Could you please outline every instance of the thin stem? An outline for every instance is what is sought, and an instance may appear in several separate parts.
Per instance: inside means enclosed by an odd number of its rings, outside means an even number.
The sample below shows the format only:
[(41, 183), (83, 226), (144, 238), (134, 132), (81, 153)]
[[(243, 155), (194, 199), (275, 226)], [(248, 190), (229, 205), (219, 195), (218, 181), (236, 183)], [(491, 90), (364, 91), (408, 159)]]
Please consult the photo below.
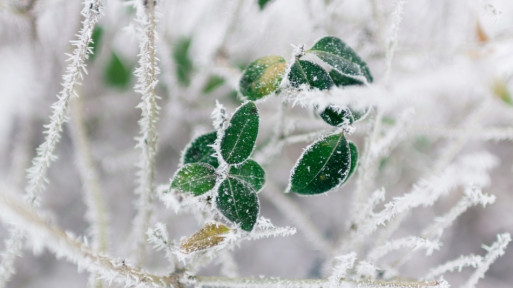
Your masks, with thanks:
[[(84, 189), (84, 196), (87, 207), (86, 217), (91, 226), (92, 238), (92, 247), (98, 252), (106, 252), (108, 239), (107, 230), (107, 214), (101, 189), (98, 173), (95, 167), (87, 133), (85, 129), (85, 124), (82, 110), (83, 110), (81, 98), (75, 98), (71, 104), (71, 110), (73, 117), (70, 128), (72, 135), (75, 152), (75, 156), (77, 160), (79, 173), (81, 178)], [(103, 283), (98, 279), (97, 275), (92, 275), (91, 283), (94, 283), (94, 287), (101, 288)]]
[(157, 77), (159, 70), (157, 66), (156, 51), (155, 43), (156, 39), (155, 1), (140, 0), (135, 3), (137, 11), (137, 21), (141, 25), (140, 29), (139, 66), (136, 70), (137, 82), (135, 89), (141, 96), (141, 101), (138, 106), (142, 111), (142, 115), (139, 122), (140, 130), (137, 147), (141, 149), (138, 175), (138, 186), (135, 193), (139, 196), (137, 207), (137, 214), (134, 220), (134, 242), (136, 246), (135, 250), (137, 262), (140, 263), (144, 257), (146, 246), (146, 232), (149, 226), (152, 210), (151, 206), (155, 192), (155, 161), (158, 137), (157, 128), (158, 114), (159, 108), (157, 104), (158, 97), (156, 94)]
[(266, 193), (261, 194), (268, 199), (271, 203), (277, 207), (279, 211), (292, 221), (305, 236), (314, 247), (326, 256), (332, 255), (333, 248), (331, 243), (326, 238), (323, 234), (311, 220), (308, 216), (304, 214), (300, 207), (297, 206), (294, 202), (279, 191), (275, 184), (269, 181), (268, 186), (271, 189), (267, 189)]
[[(214, 277), (201, 276), (197, 277), (193, 277), (189, 279), (190, 284), (197, 285), (201, 287), (226, 287), (235, 288), (239, 287), (243, 288), (256, 287), (270, 287), (277, 286), (286, 287), (311, 288), (330, 287), (330, 281), (327, 279), (295, 279), (271, 278), (236, 278)], [(341, 280), (339, 284), (346, 284), (342, 287), (356, 287), (360, 288), (371, 287), (377, 288), (382, 287), (408, 288), (443, 287), (443, 283), (436, 281), (432, 281), (420, 282), (399, 280), (393, 281), (363, 281)]]

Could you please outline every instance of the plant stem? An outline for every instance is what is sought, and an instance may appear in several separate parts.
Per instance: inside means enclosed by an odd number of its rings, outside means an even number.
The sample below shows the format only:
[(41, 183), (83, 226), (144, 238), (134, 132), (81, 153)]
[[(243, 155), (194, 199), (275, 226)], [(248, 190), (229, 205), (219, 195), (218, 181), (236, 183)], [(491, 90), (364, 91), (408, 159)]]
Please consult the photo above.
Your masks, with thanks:
[(139, 196), (137, 207), (137, 213), (134, 220), (134, 238), (136, 263), (139, 263), (143, 261), (146, 247), (146, 232), (148, 228), (152, 212), (151, 206), (155, 192), (155, 161), (158, 137), (157, 128), (158, 114), (159, 108), (156, 102), (158, 98), (156, 94), (157, 76), (159, 72), (157, 65), (155, 40), (156, 41), (155, 1), (140, 0), (135, 3), (137, 14), (137, 22), (141, 25), (140, 29), (139, 66), (136, 70), (137, 82), (135, 89), (141, 96), (141, 102), (137, 107), (141, 109), (140, 130), (137, 147), (141, 149), (140, 160), (138, 166), (138, 186), (135, 193)]

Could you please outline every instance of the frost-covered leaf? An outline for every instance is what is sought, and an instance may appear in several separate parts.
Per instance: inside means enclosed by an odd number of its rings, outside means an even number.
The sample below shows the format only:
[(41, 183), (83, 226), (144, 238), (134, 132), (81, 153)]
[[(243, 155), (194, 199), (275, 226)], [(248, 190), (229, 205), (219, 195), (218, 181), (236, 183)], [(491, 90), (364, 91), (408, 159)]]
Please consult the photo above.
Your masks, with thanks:
[(258, 59), (251, 63), (244, 71), (239, 84), (242, 95), (249, 100), (258, 100), (276, 91), (280, 84), (286, 71), (286, 62), (284, 58), (280, 56), (267, 56)]
[(321, 39), (315, 43), (311, 49), (306, 51), (315, 55), (325, 62), (333, 67), (334, 69), (331, 76), (336, 85), (349, 85), (358, 84), (354, 81), (361, 82), (357, 80), (361, 76), (365, 77), (367, 82), (372, 82), (373, 80), (372, 76), (365, 62), (348, 46), (341, 40), (338, 38), (329, 36)]
[(344, 182), (349, 179), (354, 172), (358, 164), (358, 149), (356, 145), (352, 142), (348, 142), (348, 145), (350, 150), (351, 160), (351, 164), (349, 172), (347, 177)]
[(217, 158), (212, 156), (216, 152), (212, 146), (217, 138), (217, 133), (218, 132), (215, 131), (202, 135), (193, 140), (186, 148), (183, 159), (183, 164), (194, 163), (198, 162), (210, 164), (215, 168), (219, 166)]
[(203, 87), (203, 90), (201, 91), (205, 94), (208, 94), (212, 92), (222, 85), (226, 82), (225, 78), (222, 77), (217, 75), (211, 75)]
[(250, 159), (238, 166), (231, 166), (229, 173), (229, 177), (234, 178), (241, 181), (250, 186), (257, 192), (262, 188), (265, 183), (265, 170), (255, 161)]
[(196, 196), (200, 195), (210, 190), (215, 186), (216, 180), (215, 168), (208, 164), (202, 163), (191, 163), (185, 165), (178, 171), (176, 173), (172, 180), (171, 187), (180, 191), (193, 193)]
[(216, 200), (217, 207), (224, 216), (231, 221), (240, 225), (241, 229), (247, 231), (251, 231), (256, 223), (259, 211), (259, 202), (256, 193), (251, 186), (246, 185), (244, 182), (234, 178), (229, 177), (221, 183)]
[(99, 50), (100, 44), (101, 39), (103, 35), (103, 28), (100, 26), (96, 26), (93, 31), (91, 38), (92, 42), (90, 42), (89, 47), (91, 48), (92, 52), (89, 56), (89, 60), (92, 61), (96, 58)]
[(309, 61), (301, 60), (297, 60), (292, 66), (288, 76), (289, 81), (292, 86), (298, 88), (302, 85), (306, 85), (310, 88), (317, 88), (321, 90), (325, 90), (330, 88), (333, 86), (333, 82), (331, 78), (327, 72), (323, 68), (317, 64), (313, 63)]
[(334, 134), (318, 141), (307, 147), (305, 151), (298, 161), (292, 172), (290, 180), (290, 191), (302, 194), (318, 194), (326, 192), (335, 187), (343, 183), (349, 175), (351, 166), (351, 157), (349, 145), (343, 134)]
[(257, 107), (253, 102), (249, 102), (239, 107), (232, 117), (228, 128), (226, 129), (220, 145), (222, 158), (229, 164), (237, 164), (241, 163), (247, 159), (253, 151), (258, 133), (259, 125), (259, 116)]
[(332, 105), (330, 105), (327, 107), (319, 114), (324, 121), (329, 124), (333, 126), (340, 126), (344, 124), (352, 124), (354, 121), (352, 113), (349, 108), (340, 108), (336, 106)]
[(110, 60), (106, 68), (104, 78), (107, 84), (117, 87), (122, 88), (126, 88), (130, 83), (132, 73), (130, 68), (119, 58), (117, 54), (113, 52), (111, 56)]
[(173, 48), (173, 58), (175, 62), (176, 68), (176, 73), (177, 79), (180, 85), (184, 86), (188, 86), (190, 84), (192, 73), (194, 69), (193, 63), (191, 59), (189, 54), (189, 50), (191, 45), (192, 39), (188, 37), (183, 37), (178, 39), (175, 44)]
[(225, 236), (230, 230), (229, 228), (219, 223), (212, 223), (204, 225), (205, 226), (188, 238), (180, 242), (180, 249), (182, 252), (187, 254), (207, 249), (218, 245), (224, 240)]

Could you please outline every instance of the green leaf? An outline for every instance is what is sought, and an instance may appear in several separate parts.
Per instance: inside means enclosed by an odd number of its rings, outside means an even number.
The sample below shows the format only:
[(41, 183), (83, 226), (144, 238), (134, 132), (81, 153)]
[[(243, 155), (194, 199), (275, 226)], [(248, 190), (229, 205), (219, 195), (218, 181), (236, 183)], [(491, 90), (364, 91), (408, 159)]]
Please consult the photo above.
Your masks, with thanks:
[(191, 80), (192, 73), (194, 69), (192, 61), (189, 54), (190, 44), (191, 46), (192, 39), (188, 37), (183, 37), (178, 39), (174, 46), (173, 53), (173, 58), (175, 62), (176, 67), (177, 79), (179, 84), (185, 87), (189, 85)]
[(217, 138), (217, 133), (218, 132), (215, 131), (202, 135), (193, 140), (185, 149), (182, 163), (184, 164), (200, 162), (209, 164), (216, 168), (219, 166), (217, 158), (212, 156), (216, 152), (212, 146), (215, 142)]
[(204, 94), (208, 94), (212, 92), (222, 85), (226, 82), (225, 78), (222, 77), (217, 75), (211, 75), (205, 84), (202, 91), (203, 93)]
[(350, 124), (352, 124), (354, 121), (352, 113), (349, 108), (342, 108), (332, 105), (330, 105), (324, 109), (320, 114), (321, 117), (324, 121), (330, 125), (338, 127), (345, 123)]
[(260, 10), (263, 10), (268, 3), (272, 1), (270, 0), (258, 0), (258, 3)]
[(183, 166), (174, 176), (170, 187), (176, 189), (182, 192), (188, 192), (192, 193), (196, 196), (201, 195), (215, 187), (216, 179), (215, 168), (208, 164), (202, 163), (191, 163)]
[(92, 52), (89, 56), (89, 60), (93, 62), (96, 58), (99, 50), (100, 43), (103, 33), (104, 32), (102, 27), (100, 26), (95, 26), (91, 38), (92, 42), (89, 45), (90, 49), (91, 47)]
[(225, 239), (225, 235), (231, 230), (227, 227), (219, 223), (212, 223), (206, 225), (187, 239), (181, 241), (180, 246), (181, 251), (187, 254), (207, 249), (219, 245)]
[(348, 85), (359, 84), (357, 79), (355, 84), (354, 82), (356, 78), (363, 76), (369, 83), (373, 81), (372, 76), (365, 62), (348, 46), (341, 40), (338, 38), (329, 36), (321, 39), (315, 43), (311, 49), (306, 52), (314, 54), (323, 61), (332, 66), (336, 70), (332, 74), (333, 79), (337, 85)]
[(288, 76), (289, 81), (292, 86), (298, 88), (304, 84), (311, 88), (317, 88), (321, 90), (325, 90), (331, 88), (333, 84), (333, 82), (328, 73), (320, 66), (314, 63), (307, 61), (301, 60), (297, 60), (292, 66)]
[(245, 98), (249, 100), (258, 100), (272, 93), (277, 90), (281, 82), (286, 71), (286, 62), (284, 58), (280, 56), (266, 56), (258, 59), (251, 63), (244, 71), (239, 83), (240, 91)]
[(260, 191), (265, 183), (265, 172), (263, 169), (256, 161), (250, 159), (238, 166), (231, 166), (228, 177), (234, 178), (244, 183), (248, 186), (252, 187), (256, 192)]
[(259, 202), (255, 191), (250, 186), (246, 185), (240, 180), (228, 177), (221, 184), (218, 191), (218, 195), (216, 199), (216, 205), (220, 212), (229, 220), (240, 225), (241, 229), (247, 231), (251, 231), (257, 219), (259, 211)]
[(104, 78), (107, 84), (115, 87), (122, 88), (127, 88), (130, 83), (132, 72), (131, 74), (131, 69), (126, 66), (122, 60), (118, 57), (116, 53), (113, 52), (110, 60), (106, 68)]
[(349, 150), (350, 148), (351, 162), (351, 166), (348, 175), (344, 181), (344, 182), (346, 181), (351, 177), (355, 170), (358, 163), (358, 150), (356, 145), (352, 142), (348, 142)]
[(342, 75), (334, 69), (329, 72), (329, 74), (333, 81), (335, 85), (339, 87), (343, 86), (358, 85), (363, 85), (363, 82), (354, 78)]
[(253, 151), (258, 133), (259, 123), (259, 114), (256, 106), (253, 102), (249, 102), (241, 106), (240, 106), (231, 118), (229, 126), (225, 131), (224, 137), (222, 138), (220, 146), (223, 159), (230, 164), (237, 164), (241, 163), (247, 159)]
[(343, 134), (334, 134), (318, 141), (307, 147), (305, 151), (298, 161), (292, 172), (290, 180), (290, 190), (297, 193), (310, 195), (324, 193), (341, 184), (348, 177), (351, 166), (351, 158), (349, 146)]

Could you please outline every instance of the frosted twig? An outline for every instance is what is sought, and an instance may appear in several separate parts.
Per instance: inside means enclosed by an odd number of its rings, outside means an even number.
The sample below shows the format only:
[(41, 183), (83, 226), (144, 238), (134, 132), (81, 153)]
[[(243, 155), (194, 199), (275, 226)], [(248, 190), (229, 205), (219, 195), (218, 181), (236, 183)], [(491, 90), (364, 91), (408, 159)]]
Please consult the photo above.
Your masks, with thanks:
[(399, 28), (403, 18), (403, 14), (404, 6), (407, 0), (399, 0), (396, 2), (396, 6), (392, 15), (392, 24), (390, 34), (387, 45), (386, 56), (386, 66), (384, 79), (388, 79), (391, 70), (392, 62), (397, 45), (398, 40), (398, 34)]
[[(290, 288), (314, 288), (329, 287), (330, 283), (328, 279), (304, 279), (300, 280), (294, 279), (286, 279), (274, 277), (262, 278), (233, 278), (217, 277), (200, 276), (196, 277), (191, 277), (187, 280), (183, 281), (187, 284), (196, 285), (200, 287), (239, 288), (252, 288), (277, 287), (275, 286)], [(445, 288), (449, 287), (445, 281), (430, 281), (420, 282), (395, 280), (397, 281), (361, 281), (341, 280), (338, 287), (349, 288), (431, 288)]]
[(459, 272), (465, 267), (472, 267), (476, 268), (482, 265), (483, 258), (481, 256), (473, 255), (466, 256), (462, 256), (454, 260), (448, 262), (432, 269), (429, 272), (423, 279), (434, 279), (448, 272), (452, 272), (457, 270)]
[[(87, 206), (86, 217), (91, 226), (92, 241), (92, 248), (99, 252), (105, 252), (107, 248), (108, 235), (107, 234), (107, 226), (108, 218), (100, 185), (98, 173), (93, 162), (93, 158), (91, 154), (91, 149), (85, 129), (81, 102), (81, 98), (76, 98), (71, 103), (71, 109), (73, 117), (70, 125), (75, 151), (75, 156), (77, 160), (79, 173), (81, 178), (84, 189), (84, 194), (85, 202)], [(95, 283), (94, 287), (101, 287), (100, 282), (93, 276), (90, 282)]]
[(450, 128), (426, 126), (412, 126), (412, 132), (418, 134), (426, 134), (431, 136), (447, 138), (459, 138), (465, 135), (469, 135), (468, 138), (486, 141), (513, 141), (513, 127), (488, 127), (479, 129), (475, 129), (467, 130), (455, 128), (451, 129)]
[(140, 159), (138, 165), (139, 170), (137, 174), (138, 178), (138, 185), (136, 189), (136, 193), (139, 197), (137, 205), (137, 213), (134, 220), (134, 226), (133, 233), (137, 263), (141, 262), (145, 253), (145, 237), (151, 216), (152, 209), (151, 205), (155, 192), (155, 159), (157, 151), (157, 142), (158, 138), (157, 125), (159, 108), (157, 104), (157, 99), (159, 98), (156, 94), (157, 77), (159, 70), (157, 63), (155, 42), (156, 40), (156, 30), (155, 7), (157, 1), (134, 0), (133, 3), (136, 9), (136, 20), (139, 25), (139, 38), (140, 36), (138, 68), (134, 71), (138, 82), (135, 86), (135, 91), (141, 95), (141, 101), (137, 107), (141, 109), (141, 118), (139, 121), (140, 131), (140, 135), (137, 139), (137, 148), (141, 149)]
[[(28, 182), (26, 188), (26, 201), (35, 207), (39, 206), (40, 194), (44, 189), (47, 171), (51, 164), (57, 158), (53, 154), (60, 139), (63, 125), (67, 120), (67, 115), (70, 102), (72, 98), (77, 96), (75, 89), (80, 83), (86, 68), (85, 62), (92, 51), (89, 46), (91, 40), (92, 32), (102, 13), (103, 9), (102, 1), (98, 0), (84, 0), (81, 13), (84, 18), (80, 31), (76, 34), (77, 40), (72, 40), (71, 43), (74, 47), (73, 52), (69, 55), (67, 68), (62, 78), (62, 89), (57, 96), (58, 100), (52, 105), (52, 113), (49, 124), (45, 125), (45, 140), (37, 149), (37, 156), (32, 160), (32, 165), (27, 171)], [(12, 233), (7, 241), (9, 244), (5, 255), (11, 254), (9, 257), (1, 257), (7, 262), (0, 264), (0, 267), (7, 266), (13, 267), (13, 263), (15, 256), (20, 254), (21, 247), (21, 243), (15, 243), (23, 240), (21, 233)], [(9, 273), (0, 275), (0, 287), (4, 286), (6, 280), (7, 282), (13, 273), (12, 267), (8, 269), (0, 269), (0, 273), (4, 272)]]
[(440, 246), (439, 242), (421, 238), (419, 237), (412, 236), (394, 240), (387, 242), (381, 246), (375, 248), (369, 253), (368, 258), (371, 262), (375, 262), (387, 254), (395, 250), (402, 248), (410, 248), (414, 250), (422, 249), (426, 249), (426, 255), (430, 255), (434, 250), (438, 250)]
[(340, 280), (341, 279), (345, 277), (348, 271), (348, 270), (352, 269), (355, 263), (357, 257), (356, 253), (353, 252), (351, 253), (339, 256), (335, 258), (335, 261), (338, 262), (334, 267), (332, 272), (328, 279), (332, 287), (337, 287), (337, 285)]
[(268, 180), (267, 187), (269, 187), (266, 192), (261, 194), (263, 196), (269, 199), (271, 203), (277, 207), (279, 211), (292, 221), (297, 228), (301, 231), (309, 242), (317, 249), (325, 255), (331, 255), (333, 248), (331, 244), (311, 221), (296, 204), (279, 191), (275, 184)]
[(14, 264), (16, 258), (21, 256), (21, 252), (22, 248), (24, 235), (23, 235), (22, 231), (17, 228), (13, 228), (13, 229), (9, 231), (9, 237), (5, 241), (5, 250), (1, 253), (0, 257), (1, 261), (0, 270), (0, 287), (5, 287), (5, 285), (16, 272)]
[(171, 264), (172, 266), (176, 266), (177, 260), (173, 253), (172, 244), (169, 239), (168, 232), (165, 224), (159, 222), (154, 225), (154, 227), (148, 230), (147, 235), (149, 243), (153, 244), (154, 248), (158, 251), (164, 251), (166, 258)]
[(70, 102), (72, 98), (78, 96), (75, 91), (76, 86), (79, 85), (86, 68), (85, 62), (92, 51), (89, 46), (91, 42), (91, 36), (95, 25), (98, 21), (103, 9), (102, 1), (98, 0), (85, 0), (82, 12), (84, 18), (81, 29), (76, 36), (78, 40), (70, 41), (75, 48), (68, 58), (69, 63), (63, 76), (62, 89), (57, 96), (59, 100), (52, 105), (52, 113), (49, 124), (45, 125), (45, 140), (37, 149), (37, 155), (33, 160), (33, 165), (28, 171), (28, 184), (26, 190), (28, 201), (37, 206), (39, 205), (39, 195), (44, 188), (44, 183), (47, 182), (46, 177), (46, 172), (52, 161), (56, 159), (53, 153), (58, 142), (59, 142), (62, 130), (62, 126), (67, 120), (67, 115)]
[(447, 213), (441, 217), (437, 217), (432, 225), (426, 228), (422, 233), (423, 237), (428, 238), (432, 238), (439, 239), (445, 229), (451, 225), (456, 219), (458, 217), (471, 207), (481, 204), (484, 207), (495, 202), (495, 196), (482, 193), (481, 189), (477, 187), (470, 187), (465, 190), (465, 194), (459, 202)]
[(115, 259), (105, 255), (96, 253), (92, 248), (83, 243), (71, 234), (51, 225), (38, 213), (2, 188), (0, 192), (0, 218), (4, 222), (17, 227), (25, 233), (37, 244), (42, 244), (48, 248), (59, 257), (64, 257), (69, 261), (90, 272), (98, 274), (100, 278), (108, 282), (115, 282), (123, 284), (127, 286), (142, 287), (169, 287), (178, 286), (178, 275), (164, 276), (155, 275), (130, 265), (123, 260)]
[(462, 287), (465, 288), (473, 288), (477, 283), (480, 279), (484, 277), (484, 275), (491, 265), (496, 259), (504, 254), (507, 246), (511, 240), (511, 236), (509, 233), (497, 234), (497, 241), (492, 244), (491, 246), (487, 246), (483, 245), (483, 249), (487, 250), (487, 254), (483, 257), (483, 260), (476, 270)]

